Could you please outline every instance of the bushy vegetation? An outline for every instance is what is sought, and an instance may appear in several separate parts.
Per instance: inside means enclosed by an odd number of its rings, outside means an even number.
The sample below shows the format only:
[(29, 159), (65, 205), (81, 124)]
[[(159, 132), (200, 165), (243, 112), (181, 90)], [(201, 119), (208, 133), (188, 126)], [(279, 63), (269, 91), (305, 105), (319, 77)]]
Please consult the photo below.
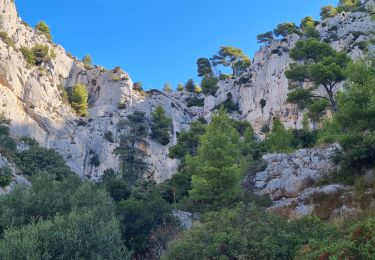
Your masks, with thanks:
[(240, 204), (234, 208), (226, 209), (216, 212), (210, 212), (204, 215), (202, 219), (202, 223), (185, 234), (182, 239), (172, 244), (169, 251), (164, 259), (263, 259), (292, 259), (296, 250), (310, 240), (327, 238), (330, 234), (335, 234), (335, 230), (324, 225), (314, 218), (310, 218), (289, 222), (272, 214), (255, 209), (248, 209), (244, 204)]
[(0, 168), (0, 187), (4, 187), (8, 185), (9, 185), (13, 178), (12, 171), (9, 167), (5, 166), (4, 166)]
[(148, 164), (144, 161), (147, 155), (143, 148), (141, 147), (145, 145), (144, 137), (145, 139), (148, 135), (149, 129), (145, 119), (145, 112), (135, 111), (133, 114), (128, 116), (126, 120), (120, 121), (118, 126), (120, 131), (128, 128), (129, 132), (121, 136), (119, 146), (115, 150), (115, 154), (119, 157), (121, 164), (123, 177), (130, 186), (132, 186), (137, 183), (138, 180), (145, 175), (148, 169)]
[(47, 45), (43, 45), (37, 44), (39, 45), (35, 45), (32, 49), (29, 49), (25, 47), (20, 48), (20, 50), (24, 57), (27, 63), (31, 66), (39, 66), (43, 63), (49, 62), (51, 58), (49, 54), (49, 48)]
[(91, 69), (92, 67), (92, 57), (90, 55), (86, 55), (82, 58), (82, 62), (85, 68), (87, 69)]
[(15, 45), (12, 39), (8, 36), (7, 32), (0, 32), (0, 39), (6, 44), (7, 44), (8, 47), (13, 47), (11, 48), (16, 49)]
[(70, 101), (71, 99), (71, 105), (72, 107), (79, 116), (86, 117), (88, 113), (88, 92), (86, 86), (81, 84), (76, 84), (73, 88), (71, 94)]
[(45, 35), (48, 40), (51, 41), (52, 41), (52, 36), (50, 30), (50, 28), (44, 21), (40, 21), (35, 27), (35, 29)]
[(62, 156), (53, 150), (44, 148), (37, 145), (33, 145), (27, 150), (21, 151), (16, 153), (15, 163), (16, 163), (18, 169), (24, 174), (28, 176), (33, 176), (39, 173), (43, 172), (47, 172), (52, 175), (56, 176), (56, 179), (61, 180), (65, 177), (69, 175), (73, 174), (69, 167), (65, 165), (65, 161)]
[(164, 108), (162, 106), (157, 106), (152, 114), (151, 133), (151, 138), (152, 138), (158, 142), (163, 145), (165, 145), (169, 144), (170, 140), (170, 135), (172, 124), (172, 120), (168, 117), (166, 116)]

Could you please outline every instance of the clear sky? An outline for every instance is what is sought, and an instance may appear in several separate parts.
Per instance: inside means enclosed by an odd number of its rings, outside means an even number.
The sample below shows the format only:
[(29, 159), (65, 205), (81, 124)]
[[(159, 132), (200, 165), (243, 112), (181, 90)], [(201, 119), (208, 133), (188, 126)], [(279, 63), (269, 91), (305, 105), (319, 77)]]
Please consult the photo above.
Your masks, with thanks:
[(329, 4), (337, 4), (335, 0), (206, 0), (16, 0), (19, 13), (23, 20), (34, 26), (39, 20), (45, 20), (51, 27), (54, 41), (64, 46), (67, 51), (80, 58), (86, 54), (90, 54), (96, 64), (109, 68), (120, 66), (131, 75), (132, 81), (141, 81), (145, 89), (156, 88), (162, 88), (165, 82), (170, 82), (174, 88), (179, 82), (184, 83), (190, 78), (196, 79), (196, 60), (200, 57), (211, 57), (222, 46), (232, 46), (242, 48), (251, 58), (259, 47), (256, 41), (256, 35), (274, 29), (278, 23), (290, 21), (298, 24), (302, 17), (310, 15), (319, 20), (320, 7)]

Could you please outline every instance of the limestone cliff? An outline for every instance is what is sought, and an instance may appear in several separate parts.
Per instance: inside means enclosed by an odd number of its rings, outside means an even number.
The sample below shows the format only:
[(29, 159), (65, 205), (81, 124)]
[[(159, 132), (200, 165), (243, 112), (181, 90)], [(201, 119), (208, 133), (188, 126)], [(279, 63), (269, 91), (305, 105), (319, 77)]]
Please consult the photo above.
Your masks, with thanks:
[[(243, 75), (234, 79), (219, 82), (219, 89), (215, 96), (206, 96), (200, 94), (199, 98), (205, 98), (204, 107), (187, 107), (186, 98), (195, 95), (183, 92), (164, 93), (156, 90), (145, 94), (133, 90), (133, 84), (128, 74), (119, 68), (111, 70), (96, 66), (88, 69), (77, 59), (68, 54), (63, 47), (52, 43), (43, 35), (25, 23), (18, 16), (14, 1), (10, 0), (0, 0), (0, 31), (7, 33), (14, 46), (0, 40), (0, 113), (4, 113), (12, 121), (11, 132), (16, 137), (28, 136), (37, 140), (42, 146), (54, 149), (62, 154), (73, 171), (82, 176), (98, 177), (108, 168), (119, 169), (119, 162), (113, 152), (117, 145), (106, 140), (105, 134), (111, 132), (117, 142), (120, 134), (117, 129), (117, 123), (136, 110), (145, 112), (148, 122), (154, 109), (158, 104), (164, 107), (168, 116), (174, 121), (170, 144), (166, 146), (161, 145), (150, 139), (146, 140), (146, 149), (153, 176), (157, 181), (165, 180), (177, 171), (178, 162), (167, 157), (169, 147), (176, 143), (178, 133), (183, 129), (187, 129), (190, 122), (202, 116), (209, 120), (214, 108), (231, 96), (234, 102), (239, 103), (240, 113), (231, 114), (235, 118), (248, 120), (258, 133), (263, 125), (269, 124), (275, 115), (280, 115), (283, 123), (289, 127), (299, 127), (303, 114), (293, 105), (285, 103), (288, 92), (288, 82), (283, 73), (291, 63), (288, 52), (300, 38), (296, 35), (290, 35), (286, 39), (274, 41), (268, 46), (262, 47), (256, 54), (252, 64)], [(322, 38), (330, 41), (336, 49), (345, 50), (354, 58), (360, 57), (362, 53), (358, 46), (359, 42), (370, 39), (369, 33), (375, 30), (375, 24), (367, 13), (343, 13), (333, 18), (327, 19), (317, 26)], [(64, 103), (60, 94), (62, 88), (68, 89), (78, 83), (86, 84), (89, 92), (89, 115), (87, 119), (80, 118), (73, 112), (69, 105)], [(28, 66), (19, 48), (24, 47), (31, 48), (38, 44), (48, 45), (52, 59), (37, 66)], [(99, 166), (93, 166), (90, 162), (91, 155), (96, 153), (100, 162)]]

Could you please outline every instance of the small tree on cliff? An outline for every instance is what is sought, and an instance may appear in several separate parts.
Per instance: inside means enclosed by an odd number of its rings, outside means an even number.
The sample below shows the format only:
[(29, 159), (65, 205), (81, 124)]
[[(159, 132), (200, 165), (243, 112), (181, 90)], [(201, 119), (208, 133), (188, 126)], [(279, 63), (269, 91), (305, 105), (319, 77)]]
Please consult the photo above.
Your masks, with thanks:
[(78, 84), (73, 87), (71, 97), (71, 103), (72, 107), (76, 112), (79, 116), (86, 117), (88, 113), (88, 92), (86, 86), (81, 84)]
[(172, 120), (168, 117), (166, 116), (164, 108), (162, 106), (157, 106), (152, 114), (151, 134), (151, 138), (152, 138), (158, 142), (163, 145), (165, 145), (169, 144), (170, 140), (170, 133)]
[(224, 46), (219, 50), (218, 54), (215, 55), (210, 59), (213, 66), (222, 65), (227, 67), (231, 67), (232, 71), (232, 75), (237, 76), (241, 74), (244, 70), (245, 69), (250, 66), (251, 62), (248, 56), (244, 54), (242, 50), (241, 49), (228, 46)]
[[(302, 108), (306, 107), (321, 99), (327, 100), (333, 111), (337, 111), (338, 109), (335, 98), (334, 89), (337, 84), (345, 79), (344, 70), (350, 60), (345, 53), (336, 51), (328, 44), (315, 39), (309, 39), (306, 41), (301, 41), (297, 43), (296, 47), (291, 50), (290, 57), (299, 63), (292, 64), (289, 69), (285, 73), (286, 77), (290, 80), (289, 87), (292, 91), (288, 95), (288, 101), (297, 104)], [(325, 93), (325, 95), (316, 94), (316, 91), (322, 86)]]
[(207, 58), (199, 58), (197, 61), (197, 72), (199, 77), (204, 77), (211, 76), (213, 75), (212, 66), (210, 62)]
[(136, 111), (133, 114), (128, 116), (126, 120), (120, 121), (118, 126), (119, 130), (124, 129), (128, 130), (128, 134), (121, 136), (119, 145), (114, 151), (116, 155), (120, 158), (123, 176), (127, 182), (129, 186), (133, 186), (146, 172), (148, 169), (148, 165), (145, 161), (147, 154), (142, 147), (145, 143), (144, 138), (146, 138), (148, 134), (148, 125), (147, 125), (144, 112)]

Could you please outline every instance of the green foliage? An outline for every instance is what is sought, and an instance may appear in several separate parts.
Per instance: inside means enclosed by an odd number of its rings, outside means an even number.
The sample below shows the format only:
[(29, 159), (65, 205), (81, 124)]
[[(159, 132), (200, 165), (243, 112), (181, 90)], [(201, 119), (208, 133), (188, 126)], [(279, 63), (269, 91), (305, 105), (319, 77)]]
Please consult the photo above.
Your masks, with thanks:
[(16, 150), (16, 144), (13, 138), (11, 138), (10, 133), (10, 120), (7, 119), (4, 115), (5, 114), (0, 114), (0, 153), (7, 157), (7, 158), (11, 158), (13, 157)]
[(25, 47), (21, 47), (20, 50), (27, 63), (30, 65), (35, 65), (35, 56), (33, 52), (29, 49)]
[(76, 112), (79, 116), (86, 117), (88, 113), (88, 92), (86, 86), (81, 84), (77, 84), (73, 87), (71, 97), (71, 105), (72, 107)]
[(212, 66), (210, 62), (207, 58), (199, 58), (197, 61), (197, 67), (198, 77), (210, 77), (213, 75)]
[(361, 1), (359, 0), (340, 0), (338, 5), (337, 10), (339, 12), (350, 12), (363, 11), (361, 7), (362, 7)]
[(202, 92), (207, 95), (215, 95), (218, 88), (217, 83), (218, 83), (218, 79), (216, 77), (210, 76), (208, 77), (204, 77), (201, 82), (201, 84)]
[(32, 49), (33, 54), (34, 52), (35, 60), (35, 64), (36, 66), (40, 66), (43, 63), (49, 62), (50, 60), (49, 52), (49, 48), (47, 45), (43, 45), (37, 44), (39, 45), (35, 45)]
[(8, 36), (7, 32), (5, 32), (1, 31), (0, 34), (0, 39), (6, 44), (7, 44), (8, 47), (13, 47), (11, 48), (16, 49), (15, 45), (12, 39)]
[(122, 236), (127, 247), (132, 250), (135, 257), (139, 257), (145, 254), (148, 248), (148, 241), (153, 230), (165, 223), (171, 222), (171, 206), (157, 194), (149, 183), (146, 183), (147, 189), (146, 191), (141, 188), (141, 196), (137, 196), (137, 193), (133, 194), (129, 199), (118, 202), (117, 211), (121, 224)]
[(91, 69), (92, 67), (92, 57), (89, 55), (85, 55), (82, 59), (83, 64), (86, 69)]
[(39, 44), (34, 46), (31, 50), (25, 47), (20, 48), (20, 50), (27, 63), (32, 66), (39, 66), (43, 63), (50, 61), (49, 51), (49, 47), (46, 45), (41, 45)]
[(267, 32), (262, 34), (257, 35), (257, 42), (261, 44), (264, 44), (268, 46), (274, 39), (274, 36), (272, 31)]
[(267, 136), (265, 141), (268, 151), (273, 152), (291, 152), (292, 148), (293, 137), (291, 133), (287, 130), (285, 128), (281, 122), (279, 118), (275, 117), (273, 121), (273, 126), (271, 131)]
[(152, 116), (151, 131), (151, 138), (163, 145), (165, 145), (169, 144), (170, 140), (170, 134), (172, 123), (172, 119), (166, 116), (164, 108), (161, 106), (157, 106), (151, 116)]
[(11, 228), (5, 232), (4, 240), (0, 240), (0, 258), (3, 259), (101, 259), (130, 259), (130, 255), (124, 247), (121, 240), (121, 236), (118, 222), (113, 215), (108, 219), (103, 219), (92, 211), (82, 212), (73, 211), (66, 216), (57, 216), (52, 219), (38, 222), (19, 229)]
[(204, 105), (204, 98), (199, 98), (195, 96), (191, 97), (189, 97), (185, 99), (186, 103), (189, 108), (194, 106), (203, 107)]
[(374, 259), (375, 253), (373, 249), (375, 245), (375, 217), (369, 217), (357, 223), (353, 224), (349, 226), (345, 226), (340, 235), (335, 237), (330, 236), (326, 238), (322, 238), (318, 240), (312, 241), (299, 251), (298, 258), (297, 259), (359, 259)]
[(5, 166), (0, 168), (0, 187), (4, 187), (8, 185), (9, 185), (13, 178), (12, 171), (9, 167), (8, 167)]
[(253, 210), (246, 209), (242, 204), (232, 209), (224, 209), (218, 212), (214, 212), (206, 213), (202, 220), (202, 224), (195, 227), (184, 235), (181, 240), (174, 242), (168, 252), (164, 259), (182, 260), (183, 259), (292, 259), (295, 251), (311, 239), (315, 239), (323, 238), (334, 232), (331, 228), (328, 228), (316, 220), (311, 218), (288, 222), (279, 217), (262, 211), (257, 209)]
[(227, 67), (231, 67), (233, 76), (238, 76), (243, 73), (246, 68), (250, 66), (251, 62), (249, 57), (243, 53), (244, 52), (240, 49), (229, 46), (224, 46), (219, 50), (218, 54), (214, 55), (210, 60), (213, 66), (222, 65)]
[(131, 193), (127, 184), (125, 181), (119, 174), (115, 173), (113, 169), (109, 169), (105, 171), (104, 171), (100, 184), (101, 185), (105, 188), (115, 202), (118, 202), (122, 200), (127, 199), (130, 195)]
[(170, 83), (165, 83), (164, 88), (163, 86), (163, 91), (169, 93), (172, 91), (172, 87), (171, 87)]
[(321, 10), (320, 15), (322, 20), (325, 19), (330, 18), (336, 15), (337, 15), (338, 12), (336, 8), (332, 5), (328, 5), (321, 8)]
[(320, 118), (324, 115), (324, 113), (329, 105), (329, 104), (328, 100), (324, 99), (320, 99), (322, 100), (316, 100), (309, 105), (308, 108), (308, 115), (313, 121), (318, 122), (319, 122)]
[(215, 105), (215, 109), (218, 109), (222, 107), (229, 113), (235, 112), (239, 112), (239, 108), (238, 104), (234, 103), (233, 100), (231, 93), (230, 92), (227, 96), (227, 99), (222, 103), (216, 106)]
[(190, 124), (190, 130), (188, 131), (182, 131), (178, 136), (178, 141), (176, 145), (170, 148), (169, 152), (169, 156), (173, 159), (177, 158), (181, 160), (182, 159), (186, 156), (188, 155), (195, 156), (197, 153), (198, 146), (199, 142), (199, 138), (204, 134), (206, 130), (206, 126), (199, 121), (195, 121)]
[(190, 92), (194, 92), (195, 90), (195, 84), (193, 79), (189, 79), (185, 85), (185, 87), (184, 85), (185, 91)]
[(179, 83), (177, 87), (177, 90), (181, 92), (182, 91), (184, 90), (184, 85), (180, 83)]
[(136, 81), (133, 85), (133, 90), (138, 91), (143, 91), (143, 87), (142, 89), (143, 84), (139, 81), (137, 83)]
[(285, 37), (289, 35), (294, 33), (296, 34), (300, 34), (300, 32), (295, 24), (296, 23), (281, 23), (283, 24), (279, 24), (277, 27), (273, 32), (276, 37)]
[(73, 174), (69, 167), (67, 166), (65, 161), (62, 156), (53, 150), (44, 148), (37, 145), (29, 147), (30, 149), (23, 151), (17, 152), (15, 160), (17, 167), (22, 173), (26, 175), (31, 176), (35, 175), (41, 172), (47, 172), (50, 174), (55, 175), (58, 180), (60, 180), (69, 175)]
[(148, 165), (145, 161), (147, 154), (142, 148), (145, 144), (144, 138), (146, 138), (148, 134), (149, 128), (145, 118), (145, 112), (135, 111), (133, 114), (128, 116), (126, 120), (120, 121), (118, 126), (120, 130), (126, 127), (130, 131), (126, 134), (121, 136), (119, 146), (115, 149), (115, 153), (119, 158), (121, 163), (122, 173), (123, 177), (128, 184), (130, 186), (134, 185), (140, 178), (144, 176), (148, 169)]
[[(309, 40), (297, 42), (296, 47), (291, 50), (290, 55), (291, 58), (300, 63), (297, 64), (292, 64), (289, 69), (284, 73), (290, 82), (289, 86), (292, 91), (288, 95), (288, 102), (297, 103), (302, 108), (310, 105), (315, 111), (310, 111), (310, 114), (317, 115), (316, 111), (319, 106), (319, 108), (323, 107), (323, 102), (319, 103), (314, 102), (314, 101), (323, 99), (328, 101), (333, 111), (337, 112), (338, 110), (334, 92), (334, 89), (337, 84), (345, 79), (344, 71), (350, 59), (345, 53), (335, 51), (328, 43), (323, 43), (316, 39), (307, 39)], [(314, 93), (319, 87), (323, 87), (326, 95), (321, 96)], [(302, 83), (307, 83), (307, 86), (301, 87)]]
[(52, 41), (52, 36), (50, 31), (50, 27), (43, 21), (40, 21), (35, 27), (36, 30), (44, 34), (49, 41)]
[(238, 147), (239, 145), (239, 135), (236, 130), (231, 125), (231, 121), (222, 108), (220, 111), (213, 115), (211, 123), (207, 127), (206, 132), (200, 139), (200, 144), (197, 155), (193, 157), (188, 156), (186, 159), (186, 164), (192, 174), (192, 189), (190, 192), (190, 197), (198, 207), (207, 208), (219, 208), (227, 205), (237, 198), (240, 192), (239, 185), (241, 174), (239, 166), (237, 163), (240, 155)]

